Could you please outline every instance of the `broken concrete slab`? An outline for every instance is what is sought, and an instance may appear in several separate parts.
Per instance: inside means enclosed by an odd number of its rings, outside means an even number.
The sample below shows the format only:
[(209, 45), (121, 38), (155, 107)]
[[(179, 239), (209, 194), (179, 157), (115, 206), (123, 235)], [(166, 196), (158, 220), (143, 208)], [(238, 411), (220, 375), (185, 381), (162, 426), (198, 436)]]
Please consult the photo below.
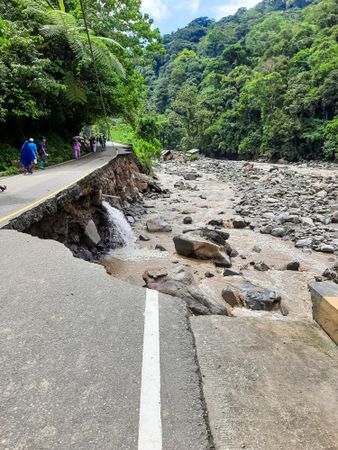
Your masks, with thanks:
[(326, 450), (336, 448), (338, 440), (338, 389), (336, 381), (338, 377), (337, 348), (321, 329), (313, 322), (281, 320), (273, 320), (261, 317), (230, 318), (218, 316), (191, 317), (192, 328), (195, 338), (198, 359), (202, 375), (203, 389), (207, 407), (210, 426), (216, 450), (231, 449), (269, 450), (276, 449), (300, 450), (307, 449)]

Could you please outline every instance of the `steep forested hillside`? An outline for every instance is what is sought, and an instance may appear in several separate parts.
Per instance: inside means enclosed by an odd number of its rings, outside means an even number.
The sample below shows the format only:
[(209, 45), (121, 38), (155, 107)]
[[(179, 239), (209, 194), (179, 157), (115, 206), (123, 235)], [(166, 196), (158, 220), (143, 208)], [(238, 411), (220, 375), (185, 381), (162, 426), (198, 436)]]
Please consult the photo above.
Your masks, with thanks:
[(251, 157), (262, 155), (273, 158), (283, 156), (290, 159), (305, 158), (333, 158), (338, 156), (338, 2), (334, 0), (266, 0), (251, 10), (241, 9), (233, 16), (227, 17), (215, 23), (206, 18), (197, 19), (185, 28), (163, 38), (167, 53), (165, 57), (157, 58), (154, 71), (147, 74), (150, 100), (150, 109), (160, 115), (161, 138), (165, 146), (184, 148), (198, 147), (210, 153), (236, 153)]
[[(49, 135), (56, 142), (55, 151), (59, 151), (62, 144), (60, 137), (66, 138), (78, 133), (84, 124), (91, 125), (112, 116), (125, 118), (137, 129), (145, 97), (144, 81), (134, 66), (161, 50), (158, 30), (153, 30), (151, 20), (140, 12), (141, 0), (81, 0), (0, 0), (0, 171), (11, 165), (11, 159), (17, 159), (19, 146), (25, 136)], [(89, 34), (91, 46), (88, 41)]]

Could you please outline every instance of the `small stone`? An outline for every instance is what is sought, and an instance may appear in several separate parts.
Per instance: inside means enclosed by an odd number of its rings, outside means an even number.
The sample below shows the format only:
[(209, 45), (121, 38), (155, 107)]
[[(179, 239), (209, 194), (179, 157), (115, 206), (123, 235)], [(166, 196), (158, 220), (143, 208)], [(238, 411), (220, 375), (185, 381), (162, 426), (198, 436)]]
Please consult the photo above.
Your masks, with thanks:
[(242, 229), (249, 225), (250, 223), (248, 220), (241, 217), (236, 217), (232, 219), (231, 220), (232, 224), (235, 229)]
[(313, 227), (314, 225), (314, 224), (313, 220), (309, 217), (301, 217), (301, 221), (302, 225), (310, 227)]
[(155, 249), (161, 251), (167, 251), (167, 249), (160, 244), (156, 244)]
[(252, 250), (253, 252), (260, 253), (262, 250), (260, 247), (255, 245)]
[(92, 253), (88, 250), (86, 249), (82, 249), (78, 252), (77, 257), (85, 261), (92, 261), (93, 257)]
[(266, 225), (264, 226), (259, 229), (260, 233), (265, 234), (271, 234), (271, 233), (273, 229), (272, 225)]
[(293, 262), (289, 262), (286, 266), (286, 270), (294, 271), (298, 271), (300, 267), (300, 263), (297, 261), (291, 261)]
[(335, 249), (334, 246), (326, 244), (321, 244), (319, 247), (319, 251), (327, 253), (334, 253)]
[(223, 274), (223, 276), (241, 276), (242, 274), (241, 272), (237, 272), (228, 268), (225, 268)]
[(139, 234), (139, 239), (140, 241), (144, 241), (146, 242), (150, 240), (150, 237), (141, 234), (140, 236)]
[(282, 227), (276, 227), (278, 228), (273, 228), (271, 232), (271, 235), (275, 237), (283, 237), (285, 234), (285, 229)]
[(213, 273), (208, 271), (208, 272), (205, 273), (205, 277), (207, 278), (211, 278), (215, 276)]
[(289, 312), (287, 308), (281, 303), (280, 306), (280, 310), (282, 315), (284, 316), (288, 316)]
[(296, 240), (295, 246), (296, 248), (311, 247), (312, 242), (312, 238), (304, 238), (306, 239), (301, 239), (297, 241)]
[(213, 226), (223, 227), (223, 224), (224, 226), (223, 220), (217, 219), (213, 219), (208, 222), (208, 225)]
[(266, 263), (262, 262), (259, 262), (254, 264), (254, 269), (258, 271), (262, 271), (261, 272), (270, 270), (270, 268)]
[(189, 216), (185, 217), (184, 216), (183, 223), (186, 224), (192, 224), (192, 222), (193, 222), (191, 217)]
[(241, 296), (240, 293), (234, 291), (228, 288), (226, 288), (222, 290), (222, 297), (225, 301), (227, 303), (231, 306), (234, 307), (242, 307), (243, 305), (243, 301)]

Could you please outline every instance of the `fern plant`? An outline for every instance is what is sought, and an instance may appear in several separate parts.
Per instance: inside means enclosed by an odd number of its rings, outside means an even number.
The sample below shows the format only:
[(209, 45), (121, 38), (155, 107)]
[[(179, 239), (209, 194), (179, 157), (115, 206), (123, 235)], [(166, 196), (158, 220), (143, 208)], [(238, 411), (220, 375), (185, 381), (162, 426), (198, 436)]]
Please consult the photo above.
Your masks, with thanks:
[[(85, 28), (82, 21), (66, 10), (63, 0), (57, 0), (58, 5), (57, 7), (49, 0), (24, 0), (27, 12), (39, 18), (40, 22), (43, 23), (41, 30), (42, 35), (52, 39), (59, 38), (65, 40), (68, 44), (73, 53), (76, 64), (92, 58)], [(121, 78), (125, 78), (125, 69), (116, 54), (116, 49), (123, 50), (123, 47), (116, 41), (112, 39), (95, 35), (91, 29), (88, 30), (93, 52), (95, 63), (101, 67), (108, 68), (112, 68)]]

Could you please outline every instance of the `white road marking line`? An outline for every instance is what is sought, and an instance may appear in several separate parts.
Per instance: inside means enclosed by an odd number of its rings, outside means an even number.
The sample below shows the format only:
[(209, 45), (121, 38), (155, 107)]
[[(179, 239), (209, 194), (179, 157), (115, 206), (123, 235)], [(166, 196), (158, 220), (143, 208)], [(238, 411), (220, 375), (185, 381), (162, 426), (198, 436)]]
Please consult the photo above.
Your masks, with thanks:
[(158, 291), (146, 289), (145, 319), (144, 328), (143, 351), (141, 389), (139, 424), (138, 450), (162, 450), (162, 445), (161, 401), (160, 343), (159, 326), (159, 310)]

